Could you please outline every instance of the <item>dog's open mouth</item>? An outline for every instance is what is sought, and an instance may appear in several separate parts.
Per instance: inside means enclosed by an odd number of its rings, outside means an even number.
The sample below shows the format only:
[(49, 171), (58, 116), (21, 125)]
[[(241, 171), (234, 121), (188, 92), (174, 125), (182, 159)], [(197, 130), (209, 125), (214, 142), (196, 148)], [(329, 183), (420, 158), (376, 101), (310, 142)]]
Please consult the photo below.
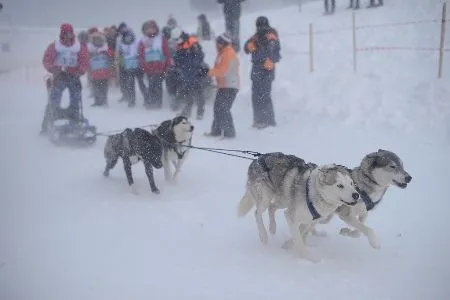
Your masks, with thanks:
[(344, 203), (346, 205), (350, 206), (354, 206), (356, 205), (358, 201), (357, 200), (350, 202), (345, 201), (342, 199), (340, 199), (342, 203)]
[(407, 187), (407, 183), (401, 183), (397, 181), (393, 180), (394, 184), (398, 187), (402, 189), (403, 189)]

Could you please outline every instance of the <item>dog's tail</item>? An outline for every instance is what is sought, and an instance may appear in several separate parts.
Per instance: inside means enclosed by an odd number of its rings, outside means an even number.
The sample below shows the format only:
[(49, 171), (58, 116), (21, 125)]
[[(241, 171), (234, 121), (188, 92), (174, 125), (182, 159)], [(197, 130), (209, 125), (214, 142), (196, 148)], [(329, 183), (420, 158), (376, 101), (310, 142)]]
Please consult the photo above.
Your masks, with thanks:
[(251, 196), (249, 191), (247, 190), (245, 194), (240, 201), (237, 212), (238, 217), (241, 218), (245, 216), (252, 208), (254, 205), (254, 203)]

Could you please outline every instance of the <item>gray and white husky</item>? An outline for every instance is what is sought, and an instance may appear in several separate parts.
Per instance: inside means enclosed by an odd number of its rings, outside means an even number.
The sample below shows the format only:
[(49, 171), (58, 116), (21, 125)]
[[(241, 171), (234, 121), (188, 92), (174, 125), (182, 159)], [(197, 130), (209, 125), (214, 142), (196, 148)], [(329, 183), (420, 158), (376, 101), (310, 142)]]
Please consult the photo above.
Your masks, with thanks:
[[(353, 207), (341, 206), (337, 209), (336, 214), (347, 224), (356, 229), (346, 228), (342, 228), (339, 234), (352, 237), (359, 237), (360, 232), (367, 236), (371, 245), (375, 248), (380, 248), (379, 243), (372, 229), (365, 225), (369, 211), (373, 211), (380, 203), (387, 190), (390, 186), (394, 186), (405, 189), (412, 179), (411, 175), (404, 169), (403, 163), (399, 156), (393, 152), (381, 149), (377, 151), (366, 155), (359, 166), (351, 170), (351, 175), (360, 193), (361, 197), (357, 204)], [(328, 223), (332, 217), (325, 221), (322, 223)]]
[[(163, 154), (162, 158), (166, 182), (175, 180), (188, 156), (193, 136), (194, 127), (186, 117), (178, 116), (172, 119), (163, 122), (152, 132), (162, 141), (163, 150)], [(172, 176), (171, 168), (170, 164), (174, 165), (175, 171)]]
[[(380, 244), (374, 230), (365, 224), (369, 211), (373, 211), (380, 203), (388, 188), (392, 185), (404, 189), (411, 182), (412, 178), (408, 172), (404, 169), (403, 163), (399, 156), (393, 152), (381, 149), (376, 152), (370, 153), (363, 158), (360, 165), (354, 169), (350, 170), (352, 178), (356, 185), (361, 197), (357, 204), (352, 207), (342, 205), (336, 210), (336, 214), (347, 224), (356, 229), (346, 228), (341, 228), (340, 234), (345, 236), (358, 237), (362, 233), (367, 237), (372, 247), (379, 248)], [(313, 235), (324, 235), (323, 233), (316, 231), (313, 225), (310, 231)], [(333, 215), (328, 218), (321, 220), (321, 224), (329, 223)], [(289, 248), (289, 240), (284, 247)], [(271, 221), (275, 222), (274, 216)]]
[[(308, 231), (310, 226), (330, 216), (342, 205), (355, 205), (360, 198), (349, 172), (346, 168), (334, 164), (319, 166), (305, 162), (302, 158), (277, 152), (262, 155), (251, 163), (248, 170), (248, 177), (246, 187), (246, 191), (239, 204), (238, 211), (238, 216), (243, 217), (256, 205), (255, 216), (261, 242), (267, 245), (268, 237), (263, 220), (263, 213), (269, 208), (273, 210), (280, 209), (285, 209), (285, 215), (294, 243), (295, 251), (301, 256), (312, 261), (318, 261), (309, 254), (303, 240), (303, 233)], [(271, 233), (275, 228), (270, 228)]]

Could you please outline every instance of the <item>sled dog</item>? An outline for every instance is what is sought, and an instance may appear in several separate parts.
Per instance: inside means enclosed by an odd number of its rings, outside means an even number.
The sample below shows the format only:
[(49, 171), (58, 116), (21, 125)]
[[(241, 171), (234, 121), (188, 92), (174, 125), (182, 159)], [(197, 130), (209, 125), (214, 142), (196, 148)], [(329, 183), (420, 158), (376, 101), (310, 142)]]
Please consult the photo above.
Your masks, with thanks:
[[(171, 120), (167, 120), (161, 123), (159, 127), (155, 130), (153, 132), (161, 141), (163, 149), (163, 154), (162, 158), (165, 176), (166, 181), (170, 181), (175, 180), (188, 156), (189, 150), (189, 146), (191, 146), (192, 138), (194, 127), (186, 117), (178, 116)], [(172, 173), (170, 163), (172, 163), (175, 169), (173, 176)]]
[[(399, 156), (395, 153), (387, 150), (380, 149), (376, 152), (370, 153), (363, 158), (360, 165), (352, 170), (351, 175), (361, 195), (360, 199), (356, 205), (352, 207), (340, 206), (335, 213), (347, 224), (356, 229), (346, 228), (341, 228), (340, 233), (341, 235), (353, 237), (359, 237), (360, 232), (367, 236), (371, 245), (375, 248), (380, 248), (379, 243), (370, 238), (375, 236), (372, 229), (365, 225), (369, 211), (374, 211), (378, 206), (382, 200), (387, 190), (390, 186), (394, 186), (405, 189), (412, 180), (411, 176), (404, 168), (403, 163)], [(324, 223), (328, 223), (331, 219), (331, 215), (328, 220), (324, 220)]]
[(132, 174), (132, 165), (142, 161), (144, 165), (151, 189), (153, 193), (159, 194), (160, 192), (155, 183), (153, 172), (153, 167), (159, 169), (164, 166), (161, 159), (163, 151), (162, 144), (158, 138), (146, 130), (139, 128), (134, 129), (127, 128), (122, 133), (113, 135), (108, 137), (104, 149), (104, 155), (106, 162), (106, 166), (103, 175), (108, 178), (111, 169), (113, 169), (117, 163), (120, 156), (123, 162), (124, 168), (128, 182), (131, 188), (133, 193), (137, 193)]
[[(332, 214), (342, 205), (354, 206), (360, 198), (348, 171), (344, 168), (334, 164), (319, 166), (305, 162), (302, 158), (277, 152), (264, 154), (250, 164), (248, 171), (248, 175), (245, 193), (238, 206), (238, 216), (243, 217), (256, 205), (255, 217), (260, 239), (263, 244), (267, 244), (268, 237), (263, 220), (263, 213), (268, 209), (285, 209), (285, 215), (294, 243), (294, 250), (301, 256), (312, 261), (318, 261), (310, 255), (304, 243), (302, 233), (308, 231), (311, 225), (328, 217)], [(275, 232), (275, 228), (270, 228), (271, 232)]]

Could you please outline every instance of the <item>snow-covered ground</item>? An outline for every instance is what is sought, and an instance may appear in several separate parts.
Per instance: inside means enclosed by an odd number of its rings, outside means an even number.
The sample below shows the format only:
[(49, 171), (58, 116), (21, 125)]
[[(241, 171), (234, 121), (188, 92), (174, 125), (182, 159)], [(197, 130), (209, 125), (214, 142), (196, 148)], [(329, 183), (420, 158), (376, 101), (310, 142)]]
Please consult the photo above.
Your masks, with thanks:
[[(342, 223), (336, 219), (322, 228), (328, 232), (327, 238), (310, 238), (311, 249), (324, 259), (316, 265), (296, 258), (280, 247), (290, 235), (281, 212), (278, 212), (279, 230), (266, 247), (260, 243), (252, 213), (242, 220), (236, 218), (236, 207), (243, 193), (249, 161), (200, 151), (192, 151), (176, 185), (165, 184), (162, 169), (154, 175), (162, 193), (158, 196), (151, 194), (142, 165), (134, 166), (134, 172), (140, 195), (130, 195), (122, 165), (118, 164), (109, 180), (102, 177), (104, 138), (100, 137), (94, 148), (79, 150), (55, 147), (38, 134), (46, 96), (41, 69), (16, 72), (0, 75), (1, 196), (0, 201), (0, 299), (5, 300), (224, 299), (409, 299), (447, 299), (450, 292), (447, 281), (450, 274), (450, 238), (447, 214), (450, 210), (448, 199), (450, 105), (449, 100), (450, 59), (444, 65), (444, 78), (437, 80), (437, 52), (391, 51), (358, 53), (358, 73), (354, 74), (351, 56), (351, 30), (340, 30), (315, 37), (315, 73), (308, 72), (308, 57), (300, 53), (308, 50), (308, 38), (297, 33), (306, 32), (311, 21), (317, 31), (351, 26), (351, 13), (343, 9), (347, 3), (340, 3), (336, 15), (323, 17), (321, 1), (303, 6), (301, 14), (295, 8), (265, 12), (280, 33), (283, 50), (273, 91), (278, 127), (258, 132), (250, 128), (252, 122), (248, 57), (242, 55), (242, 87), (233, 109), (238, 137), (232, 141), (213, 141), (201, 136), (211, 126), (211, 105), (204, 121), (195, 121), (194, 145), (261, 151), (283, 151), (320, 164), (335, 162), (355, 167), (365, 154), (381, 148), (396, 151), (414, 180), (406, 190), (390, 189), (381, 205), (367, 222), (377, 231), (382, 243), (381, 250), (372, 249), (365, 238), (352, 239), (336, 234)], [(358, 47), (385, 46), (437, 47), (439, 43), (439, 23), (426, 24), (358, 30)], [(102, 131), (157, 123), (174, 116), (168, 108), (158, 112), (144, 110), (140, 105), (132, 110), (117, 102), (118, 93), (111, 93), (109, 109), (85, 108), (85, 115)], [(400, 0), (375, 10), (362, 10), (357, 13), (358, 26), (440, 18), (440, 1)], [(242, 37), (252, 34), (256, 14), (242, 18)], [(209, 63), (213, 63), (214, 51), (212, 45), (205, 45)], [(222, 19), (213, 24), (219, 33), (222, 29)], [(85, 107), (93, 100), (85, 98)]]

